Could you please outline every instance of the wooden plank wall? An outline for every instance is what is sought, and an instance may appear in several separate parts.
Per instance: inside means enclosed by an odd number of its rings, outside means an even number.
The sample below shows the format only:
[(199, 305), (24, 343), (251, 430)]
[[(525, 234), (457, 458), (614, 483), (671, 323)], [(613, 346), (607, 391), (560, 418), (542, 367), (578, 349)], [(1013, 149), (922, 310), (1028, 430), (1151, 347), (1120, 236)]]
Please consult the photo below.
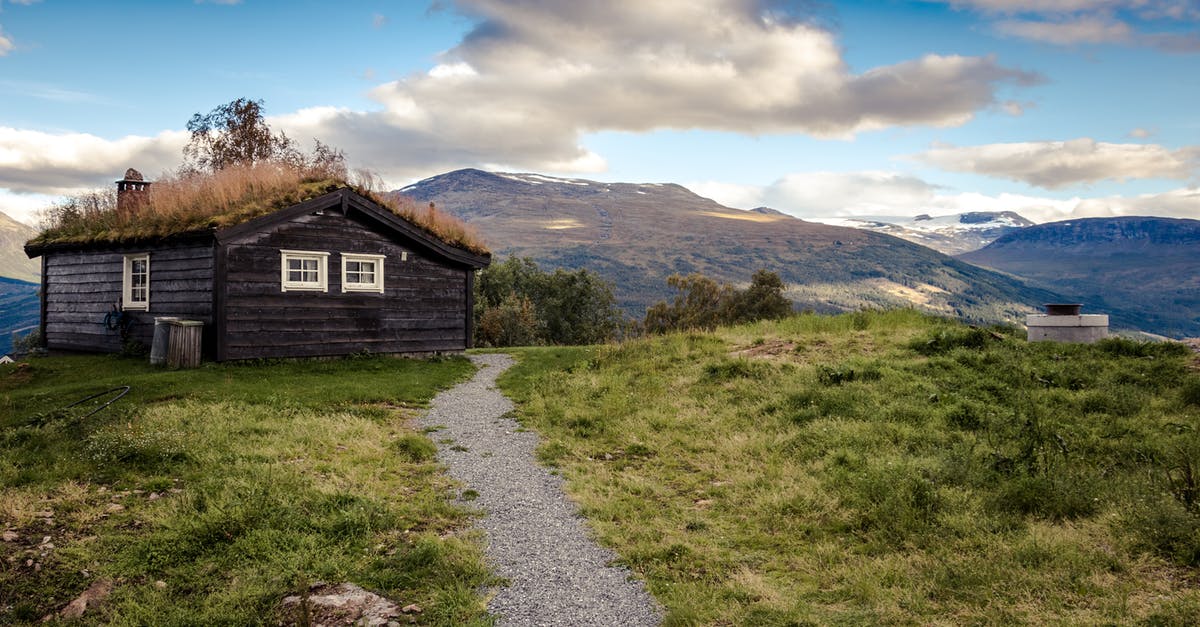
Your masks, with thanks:
[[(452, 266), (416, 253), (407, 243), (396, 242), (355, 219), (329, 209), (322, 215), (305, 215), (261, 233), (227, 244), (225, 266), (222, 359), (233, 359), (342, 355), (366, 351), (391, 354), (462, 351), (467, 345), (467, 277), (471, 270)], [(328, 292), (281, 291), (281, 249), (328, 252)], [(341, 286), (341, 253), (385, 254), (384, 293), (343, 293)]]
[(172, 316), (204, 321), (204, 335), (212, 333), (212, 297), (213, 245), (207, 244), (175, 247), (147, 247), (116, 251), (52, 252), (44, 256), (45, 306), (43, 323), (47, 347), (51, 349), (114, 352), (121, 351), (122, 342), (118, 332), (105, 329), (104, 318), (121, 299), (124, 253), (150, 252), (150, 311), (128, 312), (134, 319), (130, 337), (149, 346), (153, 337), (153, 317)]

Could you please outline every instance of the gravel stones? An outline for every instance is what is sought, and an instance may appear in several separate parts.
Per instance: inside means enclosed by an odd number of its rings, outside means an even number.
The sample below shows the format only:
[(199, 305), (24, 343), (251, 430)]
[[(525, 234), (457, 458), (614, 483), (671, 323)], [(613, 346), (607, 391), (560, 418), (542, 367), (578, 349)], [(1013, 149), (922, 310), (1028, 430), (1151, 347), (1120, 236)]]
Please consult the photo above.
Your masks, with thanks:
[(441, 393), (433, 400), (431, 410), (419, 419), (421, 426), (441, 428), (433, 437), (439, 441), (439, 458), (448, 468), (449, 474), (479, 495), (471, 503), (486, 512), (478, 524), (487, 536), (486, 554), (494, 562), (496, 573), (510, 583), (498, 591), (487, 606), (500, 625), (620, 625), (624, 626), (657, 625), (662, 618), (659, 606), (627, 569), (608, 565), (617, 556), (593, 542), (574, 504), (567, 500), (560, 478), (535, 462), (536, 433), (525, 431), (507, 415), (514, 405), (495, 388), (495, 380), (514, 361), (507, 354), (470, 355), (480, 369), (472, 380)]

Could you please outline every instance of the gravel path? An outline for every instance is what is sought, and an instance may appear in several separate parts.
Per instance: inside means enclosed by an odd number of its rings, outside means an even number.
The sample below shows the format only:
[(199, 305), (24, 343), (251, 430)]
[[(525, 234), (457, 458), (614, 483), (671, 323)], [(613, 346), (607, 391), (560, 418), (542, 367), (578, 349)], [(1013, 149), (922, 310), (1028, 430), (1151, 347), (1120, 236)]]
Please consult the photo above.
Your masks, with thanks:
[(500, 625), (642, 626), (659, 624), (661, 611), (640, 581), (632, 579), (627, 569), (607, 566), (616, 556), (592, 541), (574, 504), (566, 499), (561, 479), (536, 463), (534, 453), (538, 440), (535, 432), (518, 432), (519, 424), (504, 415), (514, 407), (495, 387), (495, 379), (514, 362), (507, 354), (470, 355), (470, 360), (480, 367), (474, 378), (436, 396), (431, 409), (417, 422), (426, 427), (443, 427), (431, 436), (436, 440), (454, 439), (439, 446), (439, 459), (448, 466), (449, 474), (480, 495), (473, 503), (486, 513), (479, 523), (487, 537), (486, 553), (495, 565), (497, 574), (510, 582), (487, 605)]

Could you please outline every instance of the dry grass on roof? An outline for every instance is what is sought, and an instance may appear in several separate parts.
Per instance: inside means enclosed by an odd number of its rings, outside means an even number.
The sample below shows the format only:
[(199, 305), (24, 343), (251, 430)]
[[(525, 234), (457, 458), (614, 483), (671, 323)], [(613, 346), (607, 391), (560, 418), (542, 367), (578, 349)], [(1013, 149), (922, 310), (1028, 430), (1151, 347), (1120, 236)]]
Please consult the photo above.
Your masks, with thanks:
[(62, 244), (121, 243), (138, 242), (230, 227), (348, 186), (443, 241), (479, 254), (486, 254), (488, 250), (474, 229), (457, 218), (433, 207), (419, 207), (409, 199), (374, 192), (371, 177), (367, 176), (358, 184), (352, 184), (343, 168), (301, 167), (275, 163), (228, 167), (215, 173), (169, 174), (152, 183), (144, 202), (127, 203), (126, 207), (118, 209), (115, 189), (96, 191), (70, 198), (47, 209), (44, 214), (42, 232), (29, 243), (35, 246)]

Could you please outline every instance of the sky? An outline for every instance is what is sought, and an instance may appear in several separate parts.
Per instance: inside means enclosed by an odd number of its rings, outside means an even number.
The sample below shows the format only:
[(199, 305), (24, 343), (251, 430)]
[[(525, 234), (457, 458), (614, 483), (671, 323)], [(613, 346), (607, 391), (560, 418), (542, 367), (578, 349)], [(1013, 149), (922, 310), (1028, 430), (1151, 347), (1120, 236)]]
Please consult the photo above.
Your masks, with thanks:
[(1013, 210), (1037, 222), (1096, 216), (1147, 215), (1200, 218), (1200, 0), (937, 0), (854, 2), (807, 0), (571, 0), (120, 1), (0, 0), (0, 211), (36, 226), (40, 209), (66, 195), (112, 184), (131, 166), (152, 179), (180, 165), (188, 118), (239, 98), (262, 100), (269, 125), (308, 147), (314, 138), (344, 151), (351, 166), (372, 171), (392, 188), (464, 167), (636, 183), (679, 183), (731, 207), (768, 206), (806, 219)]

